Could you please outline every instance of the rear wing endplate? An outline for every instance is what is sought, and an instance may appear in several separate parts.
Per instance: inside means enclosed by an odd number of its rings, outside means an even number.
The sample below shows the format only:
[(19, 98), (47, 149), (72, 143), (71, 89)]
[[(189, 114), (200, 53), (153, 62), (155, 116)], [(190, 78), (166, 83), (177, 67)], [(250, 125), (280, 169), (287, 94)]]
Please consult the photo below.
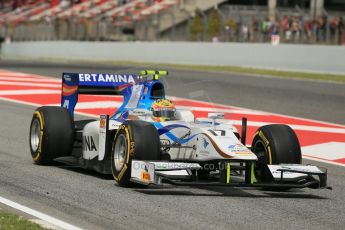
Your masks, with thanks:
[(73, 115), (75, 107), (78, 101), (78, 95), (81, 94), (106, 95), (121, 95), (121, 93), (124, 89), (138, 81), (138, 76), (131, 74), (104, 74), (82, 73), (63, 73), (62, 78), (61, 106), (68, 109), (71, 114)]

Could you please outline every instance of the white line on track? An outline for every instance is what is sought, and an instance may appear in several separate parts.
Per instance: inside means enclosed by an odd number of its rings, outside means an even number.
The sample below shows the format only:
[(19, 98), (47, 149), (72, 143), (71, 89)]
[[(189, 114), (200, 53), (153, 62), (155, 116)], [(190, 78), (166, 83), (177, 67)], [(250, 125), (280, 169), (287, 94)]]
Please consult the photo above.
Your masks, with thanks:
[(40, 83), (44, 82), (59, 83), (61, 86), (61, 80), (55, 79), (43, 79), (34, 77), (30, 78), (26, 77), (8, 77), (0, 76), (0, 80), (2, 80), (14, 82), (40, 82)]
[(33, 90), (2, 90), (0, 91), (0, 95), (29, 95), (46, 94), (61, 94), (61, 90), (50, 90), (40, 89), (37, 89)]
[[(282, 116), (280, 117), (288, 118), (297, 119), (309, 122), (315, 122), (320, 123), (326, 125), (331, 125), (340, 127), (345, 128), (345, 125), (338, 124), (336, 123), (328, 122), (312, 119), (299, 117), (295, 116), (287, 115), (277, 113), (269, 112), (265, 112), (268, 113), (271, 115)], [(217, 106), (230, 107), (229, 105), (222, 104), (218, 103), (208, 102), (203, 102), (210, 105), (211, 107), (212, 105), (212, 104)], [(200, 103), (201, 102), (193, 99), (184, 99), (185, 101)], [(244, 110), (249, 108), (238, 107), (236, 106), (230, 106), (234, 109), (242, 109)], [(184, 98), (177, 97), (173, 97), (179, 100), (184, 100), (182, 99)], [(263, 112), (265, 111), (257, 110), (255, 111)]]
[(24, 86), (34, 86), (39, 87), (56, 88), (61, 88), (61, 83), (59, 84), (58, 82), (57, 84), (53, 83), (34, 83), (22, 82), (6, 81), (0, 81), (0, 85), (7, 85)]
[(0, 76), (3, 76), (15, 78), (20, 77), (29, 78), (33, 78), (48, 79), (46, 78), (56, 79), (56, 78), (49, 76), (36, 75), (36, 74), (23, 73), (7, 71), (0, 70)]
[[(14, 103), (20, 104), (27, 105), (35, 107), (43, 106), (40, 104), (34, 103), (21, 101), (21, 100), (10, 99), (5, 97), (1, 97), (1, 94), (0, 95), (0, 100), (1, 100)], [(0, 92), (1, 93), (1, 90)]]
[[(20, 101), (22, 100), (11, 99), (3, 97), (0, 96), (0, 100), (1, 100), (14, 103), (25, 105), (36, 107), (39, 107), (44, 105), (30, 102)], [(99, 118), (99, 116), (87, 113), (76, 111), (75, 110), (75, 114), (83, 115), (84, 116), (88, 117)]]
[(21, 73), (8, 72), (0, 71), (0, 75), (3, 76), (19, 77), (31, 77), (36, 76), (34, 77), (38, 76), (36, 75)]
[(303, 159), (306, 159), (315, 161), (325, 163), (334, 165), (338, 166), (345, 167), (345, 165), (341, 163), (338, 163), (333, 161), (320, 159), (321, 158), (316, 158), (303, 155), (303, 157), (302, 155)]
[[(343, 128), (335, 128), (327, 127), (311, 126), (303, 125), (285, 124), (288, 125), (295, 130), (310, 131), (321, 132), (330, 133), (345, 134), (345, 129)], [(248, 122), (248, 124), (246, 125), (253, 127), (259, 127), (270, 124), (276, 124), (272, 122)], [(232, 124), (237, 125), (241, 125), (243, 121), (239, 120), (230, 120)]]
[(43, 213), (30, 208), (22, 205), (0, 196), (0, 203), (2, 203), (15, 209), (19, 210), (32, 216), (34, 216), (40, 219), (50, 223), (61, 228), (71, 230), (80, 230), (82, 229), (78, 227), (65, 222), (53, 217)]

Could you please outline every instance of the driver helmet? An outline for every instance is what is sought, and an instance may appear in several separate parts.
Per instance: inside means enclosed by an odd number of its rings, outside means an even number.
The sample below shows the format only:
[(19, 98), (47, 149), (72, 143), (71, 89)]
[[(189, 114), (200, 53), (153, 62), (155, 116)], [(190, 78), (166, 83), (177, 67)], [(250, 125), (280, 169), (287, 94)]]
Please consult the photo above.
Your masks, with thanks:
[(152, 114), (152, 118), (154, 121), (161, 122), (167, 121), (171, 120), (175, 118), (175, 113), (176, 109), (174, 105), (171, 100), (165, 99), (157, 99), (152, 103), (151, 108)]

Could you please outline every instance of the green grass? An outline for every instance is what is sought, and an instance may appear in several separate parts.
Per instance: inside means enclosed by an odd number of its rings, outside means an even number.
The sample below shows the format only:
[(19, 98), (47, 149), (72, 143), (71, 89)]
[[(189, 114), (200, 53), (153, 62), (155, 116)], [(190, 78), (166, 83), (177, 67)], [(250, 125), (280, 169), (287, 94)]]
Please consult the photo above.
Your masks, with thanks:
[[(156, 63), (126, 62), (120, 62), (104, 61), (102, 62), (92, 62), (95, 64), (117, 65), (139, 67), (144, 68), (163, 69), (168, 68), (184, 70), (191, 70), (198, 71), (234, 73), (244, 74), (248, 74), (260, 76), (267, 76), (283, 78), (289, 78), (313, 80), (330, 81), (342, 83), (345, 83), (345, 74), (335, 74), (311, 72), (287, 71), (281, 70), (263, 69), (246, 67), (232, 66), (219, 66), (197, 65), (173, 64), (160, 63)], [(89, 64), (91, 62), (85, 61)]]
[(30, 220), (23, 219), (25, 218), (13, 214), (3, 213), (0, 212), (0, 230), (43, 230), (46, 228), (43, 228), (39, 225), (29, 221)]
[(225, 72), (232, 73), (249, 74), (265, 76), (279, 77), (288, 78), (293, 78), (313, 80), (332, 81), (338, 82), (345, 83), (345, 75), (338, 74), (318, 73), (305, 72), (289, 71), (276, 70), (266, 69), (262, 69), (245, 67), (231, 66), (215, 66), (193, 65), (164, 65), (179, 69), (185, 69), (203, 71), (208, 71)]

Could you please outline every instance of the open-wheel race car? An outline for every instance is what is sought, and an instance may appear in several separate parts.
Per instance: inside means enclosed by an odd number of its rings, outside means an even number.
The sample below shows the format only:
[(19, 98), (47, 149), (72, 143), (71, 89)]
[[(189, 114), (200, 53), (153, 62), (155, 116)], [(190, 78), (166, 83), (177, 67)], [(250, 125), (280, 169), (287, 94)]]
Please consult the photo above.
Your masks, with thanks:
[[(207, 118), (195, 118), (191, 111), (176, 109), (172, 101), (166, 97), (164, 86), (158, 77), (166, 75), (168, 71), (142, 70), (139, 75), (127, 74), (107, 74), (63, 73), (62, 86), (61, 107), (47, 106), (40, 107), (34, 112), (30, 129), (30, 148), (32, 157), (35, 163), (41, 165), (49, 165), (56, 161), (89, 169), (105, 174), (112, 174), (118, 185), (127, 187), (137, 184), (146, 185), (157, 184), (189, 185), (244, 187), (261, 187), (269, 189), (312, 188), (327, 188), (327, 170), (316, 166), (301, 164), (301, 148), (296, 134), (289, 126), (280, 124), (267, 125), (260, 127), (254, 135), (251, 147), (246, 146), (246, 132), (247, 120), (243, 117), (241, 132), (228, 120), (224, 120), (224, 113), (209, 113)], [(80, 94), (109, 95), (123, 95), (123, 103), (112, 116), (101, 114), (99, 119), (74, 120), (74, 110)]]

